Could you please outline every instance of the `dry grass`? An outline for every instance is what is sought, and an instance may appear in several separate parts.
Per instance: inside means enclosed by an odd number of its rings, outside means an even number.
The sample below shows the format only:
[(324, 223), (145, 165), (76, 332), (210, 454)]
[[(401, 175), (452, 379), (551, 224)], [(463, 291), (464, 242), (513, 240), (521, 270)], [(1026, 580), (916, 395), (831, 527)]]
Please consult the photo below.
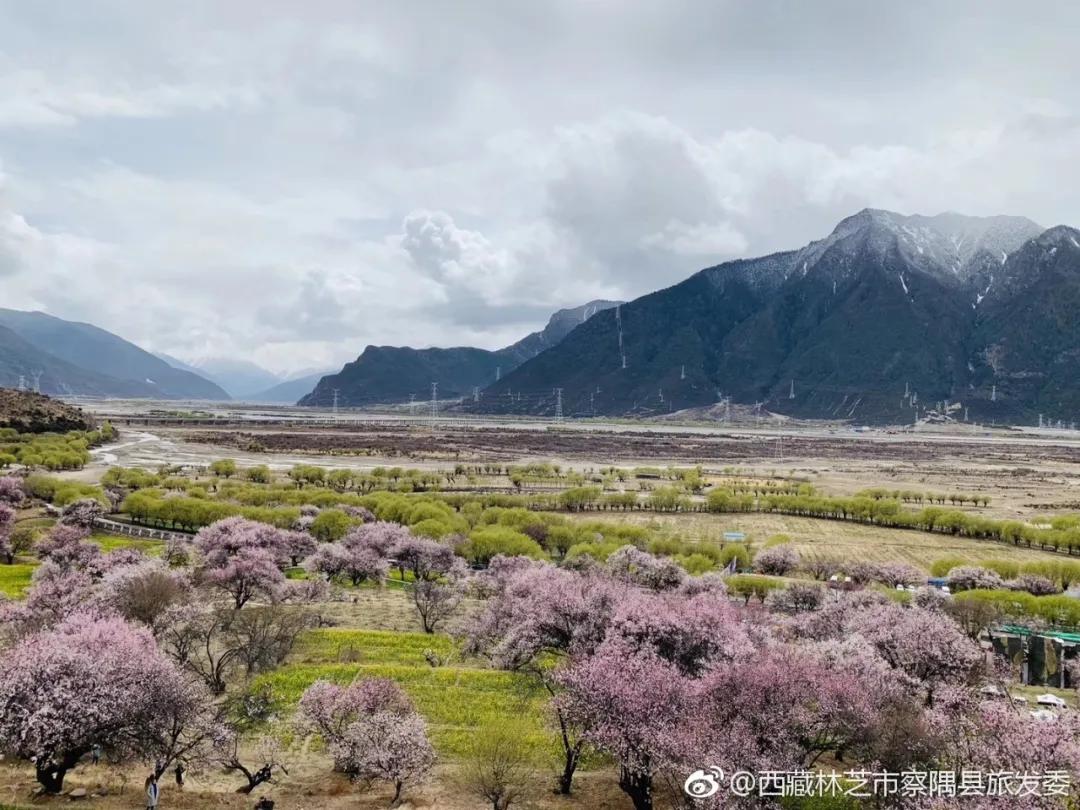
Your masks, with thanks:
[[(887, 561), (902, 561), (926, 567), (936, 559), (947, 556), (958, 557), (972, 563), (991, 558), (1025, 561), (1066, 559), (1063, 555), (1016, 547), (1002, 543), (907, 530), (891, 529), (844, 522), (773, 514), (718, 515), (694, 513), (688, 514), (664, 514), (630, 513), (619, 519), (650, 525), (688, 539), (720, 541), (725, 531), (742, 531), (751, 543), (761, 543), (776, 534), (788, 534), (800, 554), (808, 558), (831, 557), (844, 560)], [(595, 520), (594, 513), (586, 517)]]

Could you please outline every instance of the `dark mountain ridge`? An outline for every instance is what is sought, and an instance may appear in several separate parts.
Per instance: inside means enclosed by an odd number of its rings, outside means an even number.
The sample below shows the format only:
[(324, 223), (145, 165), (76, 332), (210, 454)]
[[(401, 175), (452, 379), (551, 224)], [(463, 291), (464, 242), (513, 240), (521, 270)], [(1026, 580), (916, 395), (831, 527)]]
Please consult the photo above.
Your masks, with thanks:
[(544, 328), (503, 349), (493, 351), (469, 347), (416, 349), (408, 347), (367, 346), (357, 359), (345, 365), (340, 372), (323, 377), (309, 394), (300, 399), (298, 404), (308, 406), (328, 406), (333, 404), (336, 389), (339, 405), (350, 406), (384, 403), (407, 402), (411, 396), (420, 401), (431, 399), (431, 383), (437, 383), (439, 399), (456, 399), (473, 395), (473, 389), (482, 389), (531, 358), (557, 344), (570, 332), (618, 302), (596, 300), (581, 306), (557, 311)]
[(154, 355), (111, 333), (90, 324), (65, 320), (39, 312), (0, 309), (0, 325), (16, 335), (25, 343), (17, 348), (9, 336), (5, 342), (10, 374), (0, 378), (0, 384), (10, 386), (17, 383), (18, 375), (41, 375), (42, 389), (45, 393), (109, 396), (131, 396), (167, 399), (228, 399), (227, 394), (215, 384), (195, 374), (175, 368)]
[(907, 423), (948, 402), (962, 402), (971, 419), (1027, 420), (1040, 413), (1065, 413), (1079, 402), (1080, 319), (1074, 317), (1080, 296), (1080, 236), (1071, 228), (1044, 229), (1020, 217), (906, 216), (869, 208), (840, 222), (830, 235), (797, 250), (709, 267), (680, 283), (598, 315), (484, 391), (483, 408), (491, 411), (552, 414), (555, 406), (554, 389), (561, 388), (564, 414), (654, 414), (716, 403), (724, 398), (792, 416)]

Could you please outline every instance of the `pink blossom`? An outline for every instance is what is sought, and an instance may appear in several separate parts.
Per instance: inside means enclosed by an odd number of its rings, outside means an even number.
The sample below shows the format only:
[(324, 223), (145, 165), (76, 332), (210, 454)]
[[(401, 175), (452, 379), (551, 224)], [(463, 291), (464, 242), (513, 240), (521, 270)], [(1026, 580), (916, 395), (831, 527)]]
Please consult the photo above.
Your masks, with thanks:
[(690, 682), (671, 664), (652, 656), (627, 655), (614, 645), (572, 665), (558, 674), (558, 682), (564, 690), (555, 700), (569, 722), (583, 729), (586, 739), (613, 758), (619, 767), (621, 788), (640, 810), (652, 807), (653, 781), (657, 774), (673, 766), (680, 759), (683, 731), (693, 720)]
[(218, 566), (204, 570), (203, 577), (207, 583), (224, 591), (233, 599), (235, 608), (240, 610), (251, 598), (260, 595), (271, 599), (285, 578), (268, 548), (246, 547), (229, 556)]
[(360, 781), (386, 780), (396, 788), (391, 803), (395, 804), (399, 801), (405, 786), (422, 781), (435, 763), (435, 753), (427, 737), (426, 724), (416, 712), (405, 716), (385, 711), (379, 711), (349, 726), (340, 738), (331, 742), (330, 747), (337, 769)]
[(240, 517), (233, 517), (218, 521), (200, 530), (195, 537), (194, 544), (201, 554), (205, 565), (210, 568), (223, 567), (228, 559), (242, 551), (255, 549), (263, 551), (278, 565), (283, 565), (289, 560), (288, 534), (270, 525)]
[(727, 600), (704, 594), (689, 598), (671, 594), (657, 594), (649, 592), (628, 592), (618, 603), (604, 644), (615, 644), (628, 654), (649, 654), (670, 663), (685, 675), (696, 676), (718, 663), (747, 655), (751, 652), (751, 645), (735, 609)]
[(25, 493), (22, 480), (16, 476), (12, 475), (0, 476), (0, 501), (17, 507), (22, 504), (25, 498)]
[(344, 687), (325, 680), (318, 680), (306, 689), (299, 702), (298, 715), (302, 728), (319, 733), (328, 741), (339, 738), (350, 725), (363, 717), (379, 712), (388, 712), (400, 715), (405, 715), (414, 711), (411, 701), (396, 683), (386, 678), (365, 678), (359, 679)]
[(786, 543), (763, 549), (754, 556), (753, 567), (756, 572), (770, 575), (783, 576), (798, 566), (800, 558), (796, 550)]
[(173, 717), (174, 696), (185, 692), (185, 678), (157, 648), (149, 631), (135, 629), (122, 620), (73, 616), (54, 628), (26, 637), (0, 657), (0, 705), (5, 706), (0, 718), (0, 746), (22, 759), (34, 761), (39, 782), (49, 791), (59, 792), (66, 774), (96, 744), (114, 759), (151, 755), (156, 742), (162, 740)]
[(650, 554), (631, 545), (627, 545), (613, 552), (606, 561), (606, 567), (613, 577), (622, 581), (658, 591), (678, 588), (686, 578), (686, 573), (678, 564), (671, 560)]
[(15, 552), (11, 544), (11, 535), (15, 522), (15, 511), (6, 503), (0, 500), (0, 555), (8, 565), (13, 563)]
[(88, 529), (92, 527), (95, 521), (103, 515), (105, 510), (99, 501), (93, 498), (83, 498), (65, 506), (62, 513), (61, 522), (68, 525), (78, 526)]
[(58, 524), (51, 529), (49, 533), (35, 544), (35, 550), (40, 558), (66, 570), (86, 570), (95, 568), (101, 554), (100, 549), (95, 545), (86, 541), (90, 532), (83, 526)]

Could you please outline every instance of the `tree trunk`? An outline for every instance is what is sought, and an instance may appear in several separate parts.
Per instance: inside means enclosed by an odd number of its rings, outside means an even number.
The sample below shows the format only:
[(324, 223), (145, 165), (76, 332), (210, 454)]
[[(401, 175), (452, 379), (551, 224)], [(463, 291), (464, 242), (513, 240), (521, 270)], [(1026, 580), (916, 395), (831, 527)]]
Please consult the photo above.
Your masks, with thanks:
[(41, 785), (48, 794), (58, 794), (62, 792), (64, 779), (68, 770), (75, 766), (85, 751), (66, 753), (57, 764), (47, 763), (43, 765), (39, 764), (35, 767), (37, 780)]
[(635, 810), (653, 810), (652, 789), (652, 779), (651, 774), (635, 773), (623, 768), (620, 773), (620, 787), (632, 800)]
[(36, 768), (36, 774), (37, 780), (48, 794), (58, 794), (62, 792), (64, 778), (66, 774), (66, 770), (58, 767), (56, 768)]
[(558, 786), (560, 795), (570, 795), (572, 790), (573, 778), (576, 771), (578, 757), (576, 752), (568, 750), (565, 753), (564, 768), (558, 779)]

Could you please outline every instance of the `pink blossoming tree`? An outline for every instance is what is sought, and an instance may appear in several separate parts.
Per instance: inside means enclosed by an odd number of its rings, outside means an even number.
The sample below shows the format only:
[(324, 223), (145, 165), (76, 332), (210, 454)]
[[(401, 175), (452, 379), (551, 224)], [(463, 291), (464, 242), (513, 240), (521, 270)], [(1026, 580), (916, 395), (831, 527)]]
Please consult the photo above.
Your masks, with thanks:
[(170, 736), (167, 726), (174, 720), (183, 723), (193, 696), (182, 673), (158, 650), (149, 631), (136, 629), (120, 619), (74, 616), (56, 627), (24, 638), (0, 658), (0, 746), (13, 756), (34, 762), (38, 781), (48, 792), (60, 792), (65, 776), (95, 744), (116, 759), (161, 756), (161, 741)]

